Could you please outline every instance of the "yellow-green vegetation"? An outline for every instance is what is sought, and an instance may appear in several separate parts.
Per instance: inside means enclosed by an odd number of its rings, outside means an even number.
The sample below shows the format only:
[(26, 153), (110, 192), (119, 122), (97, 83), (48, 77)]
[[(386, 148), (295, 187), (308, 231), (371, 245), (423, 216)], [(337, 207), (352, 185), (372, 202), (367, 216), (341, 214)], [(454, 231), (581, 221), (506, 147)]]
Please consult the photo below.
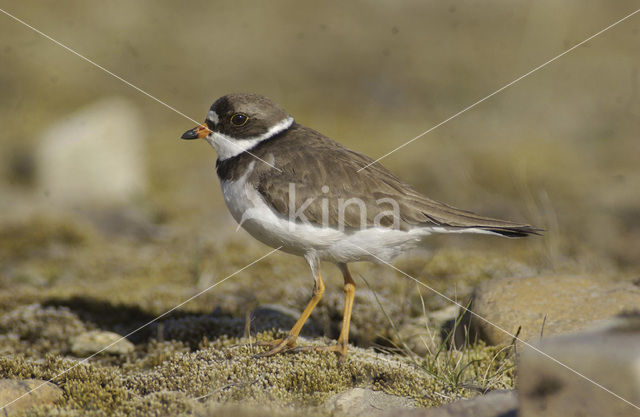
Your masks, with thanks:
[[(48, 414), (54, 409), (66, 415), (81, 413), (141, 414), (154, 413), (174, 415), (184, 413), (239, 412), (250, 413), (258, 405), (279, 415), (302, 407), (310, 413), (327, 414), (322, 402), (332, 395), (353, 387), (366, 387), (412, 398), (421, 406), (432, 406), (493, 389), (513, 387), (514, 373), (511, 349), (472, 343), (461, 349), (442, 343), (440, 351), (421, 357), (402, 349), (392, 352), (395, 328), (411, 318), (425, 313), (421, 304), (439, 306), (432, 294), (416, 291), (416, 284), (381, 266), (355, 265), (356, 276), (365, 277), (370, 289), (360, 279), (353, 319), (353, 344), (346, 362), (340, 364), (332, 353), (301, 353), (258, 359), (252, 357), (262, 349), (255, 342), (276, 338), (292, 325), (294, 318), (267, 310), (249, 315), (258, 305), (275, 304), (300, 309), (311, 291), (311, 280), (304, 261), (290, 256), (274, 255), (128, 336), (137, 349), (121, 356), (101, 354), (84, 361), (71, 352), (71, 338), (90, 330), (102, 329), (126, 335), (265, 253), (266, 248), (236, 236), (224, 236), (222, 242), (190, 242), (182, 235), (170, 233), (155, 239), (106, 236), (88, 222), (40, 216), (5, 225), (0, 232), (4, 250), (0, 294), (2, 313), (0, 317), (0, 378), (25, 378), (50, 379), (65, 391), (61, 403), (38, 409), (36, 414)], [(399, 267), (441, 289), (459, 287), (458, 297), (465, 297), (473, 281), (491, 276), (496, 271), (513, 273), (522, 267), (516, 262), (482, 261), (480, 255), (470, 255), (470, 264), (462, 270), (454, 266), (461, 256), (454, 250), (430, 259), (421, 255), (401, 261)], [(338, 274), (326, 267), (329, 286), (326, 297), (304, 329), (301, 344), (328, 344), (337, 335), (343, 298)]]
[[(135, 352), (115, 362), (110, 358), (101, 358), (82, 363), (77, 359), (64, 358), (58, 355), (47, 355), (39, 359), (17, 355), (0, 359), (0, 372), (3, 377), (51, 379), (65, 391), (64, 401), (53, 407), (69, 412), (80, 409), (88, 412), (128, 415), (133, 412), (173, 414), (227, 404), (263, 404), (276, 411), (303, 407), (322, 414), (322, 404), (330, 395), (357, 386), (366, 386), (389, 393), (414, 398), (420, 405), (429, 406), (492, 389), (512, 387), (513, 383), (512, 362), (497, 348), (488, 348), (480, 344), (465, 351), (452, 351), (433, 360), (413, 363), (402, 357), (377, 354), (372, 351), (354, 348), (345, 362), (341, 364), (334, 355), (314, 353), (286, 354), (272, 358), (256, 359), (252, 356), (261, 350), (253, 344), (254, 340), (221, 337), (213, 341), (204, 341), (193, 352), (178, 341), (162, 342), (152, 340), (138, 347)], [(260, 333), (258, 339), (268, 339), (273, 335)], [(44, 408), (43, 415), (52, 411)]]
[[(215, 153), (204, 143), (179, 141), (179, 135), (194, 124), (5, 16), (0, 16), (0, 127), (0, 378), (51, 378), (82, 360), (72, 354), (72, 337), (99, 329), (127, 336), (136, 349), (121, 356), (100, 354), (52, 381), (66, 392), (62, 402), (33, 413), (68, 415), (266, 415), (326, 415), (321, 403), (336, 391), (365, 386), (415, 398), (419, 405), (436, 405), (491, 389), (513, 387), (513, 352), (509, 346), (488, 347), (470, 337), (453, 347), (446, 343), (451, 322), (428, 328), (419, 320), (451, 306), (447, 300), (384, 265), (353, 265), (357, 287), (348, 360), (341, 367), (332, 355), (306, 353), (254, 360), (255, 340), (275, 338), (292, 325), (292, 316), (254, 309), (270, 304), (300, 310), (311, 294), (312, 278), (304, 261), (278, 252), (235, 274), (270, 250), (230, 224), (214, 171)], [(201, 121), (213, 99), (230, 92), (256, 92), (274, 98), (300, 122), (376, 159), (630, 12), (627, 2), (599, 2), (585, 11), (580, 1), (555, 3), (553, 15), (545, 2), (362, 2), (255, 2), (251, 4), (202, 2), (192, 25), (194, 12), (179, 2), (118, 2), (99, 8), (92, 2), (13, 2), (9, 11), (191, 117)], [(490, 278), (556, 272), (596, 272), (620, 278), (638, 277), (640, 235), (639, 208), (637, 31), (630, 19), (382, 160), (385, 166), (429, 197), (488, 216), (527, 222), (547, 230), (543, 236), (518, 241), (479, 236), (433, 237), (430, 252), (415, 252), (397, 260), (396, 267), (464, 306), (477, 283)], [(44, 173), (38, 163), (42, 134), (83, 107), (112, 95), (123, 97), (143, 113), (144, 159), (135, 163), (146, 172), (147, 186), (131, 201), (119, 207), (53, 204), (40, 183)], [(343, 304), (342, 280), (334, 267), (322, 265), (328, 290), (303, 330), (304, 343), (323, 343), (338, 336)], [(432, 338), (422, 355), (398, 334), (410, 326)], [(204, 293), (146, 326), (140, 327), (207, 288)], [(103, 155), (78, 155), (80, 161)]]

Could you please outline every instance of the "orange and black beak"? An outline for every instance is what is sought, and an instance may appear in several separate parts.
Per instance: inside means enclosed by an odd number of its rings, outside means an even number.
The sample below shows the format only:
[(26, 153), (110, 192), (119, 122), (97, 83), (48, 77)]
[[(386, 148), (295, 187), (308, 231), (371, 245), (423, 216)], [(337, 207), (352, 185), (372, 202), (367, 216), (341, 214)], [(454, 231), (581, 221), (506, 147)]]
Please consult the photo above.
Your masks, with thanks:
[(198, 139), (207, 137), (211, 132), (211, 130), (204, 124), (202, 124), (198, 126), (185, 132), (180, 138), (188, 140), (193, 139)]

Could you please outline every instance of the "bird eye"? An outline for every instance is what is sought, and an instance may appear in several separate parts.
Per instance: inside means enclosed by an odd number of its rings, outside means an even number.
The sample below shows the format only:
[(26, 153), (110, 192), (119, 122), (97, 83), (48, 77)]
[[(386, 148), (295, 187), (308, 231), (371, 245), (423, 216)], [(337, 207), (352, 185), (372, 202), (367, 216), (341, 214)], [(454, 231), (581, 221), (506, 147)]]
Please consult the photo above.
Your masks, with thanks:
[(249, 118), (248, 116), (242, 113), (236, 113), (231, 116), (230, 121), (234, 126), (242, 126), (246, 124), (248, 122)]

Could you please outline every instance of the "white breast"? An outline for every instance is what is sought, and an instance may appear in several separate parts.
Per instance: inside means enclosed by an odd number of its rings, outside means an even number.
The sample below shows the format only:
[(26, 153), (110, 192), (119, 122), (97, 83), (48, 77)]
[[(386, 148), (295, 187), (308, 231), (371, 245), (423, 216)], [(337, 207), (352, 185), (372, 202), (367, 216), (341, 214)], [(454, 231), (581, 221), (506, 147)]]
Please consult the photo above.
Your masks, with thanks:
[(283, 246), (284, 251), (302, 255), (310, 250), (325, 248), (340, 240), (342, 233), (331, 229), (318, 228), (312, 225), (305, 225), (292, 223), (269, 207), (254, 187), (247, 183), (247, 179), (255, 165), (256, 161), (252, 161), (243, 176), (235, 181), (222, 181), (221, 186), (226, 204), (230, 212), (239, 225), (257, 239), (268, 245), (275, 247)]
[(257, 190), (247, 183), (247, 179), (257, 162), (253, 160), (243, 176), (235, 181), (222, 181), (221, 186), (226, 204), (233, 217), (247, 232), (260, 241), (273, 247), (282, 247), (283, 251), (299, 255), (314, 252), (320, 259), (333, 262), (378, 261), (377, 257), (388, 262), (404, 251), (418, 246), (424, 237), (432, 233), (430, 229), (424, 228), (407, 231), (395, 230), (384, 228), (372, 228), (356, 231), (344, 231), (296, 222), (290, 222), (288, 218), (281, 215), (268, 206)]

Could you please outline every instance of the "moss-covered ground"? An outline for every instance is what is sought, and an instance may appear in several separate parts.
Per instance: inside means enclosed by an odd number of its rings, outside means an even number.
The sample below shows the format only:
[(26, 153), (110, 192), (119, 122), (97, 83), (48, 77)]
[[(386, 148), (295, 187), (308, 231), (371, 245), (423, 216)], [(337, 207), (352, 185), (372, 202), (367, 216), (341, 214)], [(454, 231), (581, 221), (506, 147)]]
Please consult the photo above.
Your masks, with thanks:
[[(312, 279), (304, 260), (277, 252), (238, 272), (270, 251), (231, 224), (213, 167), (216, 155), (206, 144), (178, 139), (194, 122), (178, 115), (4, 15), (0, 31), (0, 378), (47, 378), (65, 391), (61, 401), (32, 414), (99, 415), (326, 415), (325, 398), (352, 387), (369, 387), (414, 398), (423, 407), (514, 385), (514, 353), (509, 346), (488, 347), (470, 337), (455, 349), (441, 343), (446, 323), (424, 330), (426, 350), (398, 336), (405, 328), (452, 306), (450, 302), (385, 265), (353, 265), (357, 288), (348, 358), (341, 366), (331, 354), (309, 353), (253, 359), (256, 340), (278, 337), (292, 325), (292, 315), (276, 313), (285, 309), (301, 310), (311, 293)], [(178, 2), (90, 2), (5, 2), (4, 9), (200, 122), (214, 99), (229, 92), (257, 92), (275, 99), (300, 122), (376, 159), (632, 11), (627, 2), (600, 2), (585, 10), (578, 1), (555, 4), (552, 16), (543, 2), (468, 2), (304, 2), (200, 2), (193, 8)], [(393, 265), (444, 295), (463, 303), (479, 282), (493, 278), (555, 272), (600, 273), (637, 279), (640, 226), (637, 29), (630, 19), (382, 160), (386, 167), (429, 197), (488, 216), (529, 222), (546, 230), (544, 237), (516, 240), (477, 236), (433, 238), (431, 250), (403, 255)], [(94, 206), (81, 195), (56, 207), (40, 180), (47, 175), (39, 164), (42, 134), (83, 107), (110, 96), (121, 96), (141, 112), (144, 158), (136, 163), (146, 174), (141, 194), (119, 207)], [(330, 343), (338, 336), (343, 303), (341, 275), (332, 265), (322, 265), (327, 291), (303, 331), (303, 344)], [(136, 349), (122, 356), (102, 354), (84, 361), (72, 353), (72, 337), (95, 329), (126, 335)], [(103, 157), (82, 154), (78, 162)], [(257, 307), (276, 304), (275, 311)]]
[[(251, 314), (256, 307), (271, 304), (300, 310), (310, 294), (312, 281), (303, 260), (277, 252), (219, 284), (215, 284), (270, 251), (245, 235), (225, 234), (210, 240), (192, 240), (184, 231), (165, 229), (154, 237), (106, 234), (81, 216), (33, 216), (5, 224), (0, 231), (2, 266), (0, 286), (0, 378), (30, 378), (50, 380), (65, 391), (60, 403), (36, 410), (36, 415), (58, 412), (62, 415), (197, 414), (251, 412), (255, 407), (281, 415), (304, 408), (308, 414), (328, 414), (323, 404), (331, 395), (355, 387), (366, 387), (412, 398), (421, 406), (433, 406), (493, 389), (513, 387), (515, 372), (511, 348), (468, 341), (466, 346), (455, 348), (442, 344), (442, 351), (419, 356), (400, 344), (395, 330), (416, 317), (447, 306), (448, 302), (383, 265), (354, 265), (358, 289), (353, 317), (352, 343), (347, 360), (341, 364), (332, 353), (293, 353), (258, 359), (253, 356), (264, 349), (255, 342), (276, 338), (291, 326), (295, 317), (263, 309)], [(536, 273), (524, 260), (542, 256), (530, 247), (516, 244), (508, 259), (495, 252), (455, 249), (437, 251), (433, 257), (419, 252), (396, 263), (397, 267), (451, 297), (463, 301), (477, 281), (495, 276)], [(304, 330), (300, 345), (333, 343), (338, 334), (343, 303), (339, 272), (329, 265), (324, 268), (328, 290)], [(100, 354), (87, 360), (72, 353), (71, 339), (78, 334), (97, 329), (115, 332), (135, 343), (135, 351), (122, 355)], [(212, 285), (201, 295), (147, 325), (150, 321)], [(428, 329), (435, 334), (442, 329)]]

